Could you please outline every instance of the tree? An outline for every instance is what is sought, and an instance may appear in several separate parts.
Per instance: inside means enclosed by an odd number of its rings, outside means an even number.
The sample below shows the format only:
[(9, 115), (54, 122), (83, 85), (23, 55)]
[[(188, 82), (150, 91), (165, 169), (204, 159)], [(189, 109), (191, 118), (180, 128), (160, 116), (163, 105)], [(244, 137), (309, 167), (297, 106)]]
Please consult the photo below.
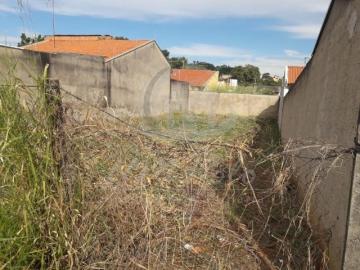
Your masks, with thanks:
[(188, 67), (190, 67), (194, 69), (208, 70), (212, 70), (215, 71), (216, 69), (216, 67), (212, 64), (207, 62), (201, 61), (193, 61), (193, 63), (188, 65)]
[(20, 47), (31, 44), (38, 42), (43, 41), (45, 37), (41, 35), (38, 35), (33, 37), (29, 37), (24, 33), (22, 33), (20, 37), (21, 39), (20, 43), (18, 43), (18, 47)]
[(262, 76), (261, 80), (262, 84), (270, 86), (280, 86), (282, 85), (282, 81), (281, 79), (277, 80), (274, 79), (270, 74), (271, 73), (264, 73)]
[(239, 83), (250, 84), (259, 83), (261, 74), (259, 68), (255, 66), (251, 65), (247, 65), (245, 66), (237, 66), (232, 69), (231, 74), (234, 79), (237, 79)]
[(231, 66), (225, 65), (220, 65), (222, 66), (218, 66), (215, 68), (219, 71), (220, 75), (230, 75), (232, 72), (233, 68)]
[(269, 74), (271, 73), (264, 73), (262, 76), (261, 80), (264, 85), (273, 85), (274, 81), (273, 77)]
[(117, 40), (129, 40), (127, 37), (123, 36), (115, 36), (114, 39)]
[(243, 70), (244, 70), (244, 79), (246, 83), (258, 83), (260, 82), (260, 78), (261, 74), (259, 68), (255, 66), (251, 65), (246, 65)]
[(161, 51), (165, 57), (166, 58), (168, 59), (170, 55), (170, 52), (169, 51), (165, 49), (166, 50), (161, 50)]
[(183, 57), (172, 57), (168, 60), (172, 68), (175, 69), (183, 68), (187, 65), (188, 61), (187, 58)]
[(269, 79), (273, 80), (273, 79), (270, 74), (271, 73), (265, 73), (263, 74), (261, 79), (264, 80), (271, 80)]

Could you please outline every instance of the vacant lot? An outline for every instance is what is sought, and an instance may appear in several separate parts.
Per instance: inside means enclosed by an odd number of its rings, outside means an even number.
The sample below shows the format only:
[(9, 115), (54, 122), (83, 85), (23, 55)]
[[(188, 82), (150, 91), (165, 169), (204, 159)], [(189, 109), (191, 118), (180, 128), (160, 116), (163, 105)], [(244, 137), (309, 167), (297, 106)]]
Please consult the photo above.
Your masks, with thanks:
[(59, 119), (42, 95), (28, 108), (22, 107), (17, 97), (18, 85), (1, 90), (0, 133), (0, 171), (3, 175), (0, 190), (2, 196), (0, 216), (0, 263), (4, 269), (22, 268), (65, 269), (233, 269), (318, 268), (327, 261), (318, 247), (306, 222), (306, 210), (296, 199), (296, 188), (292, 183), (291, 161), (282, 152), (275, 122), (245, 118), (198, 115), (173, 115), (156, 118), (124, 118), (120, 121), (89, 108), (82, 108), (80, 112), (75, 111), (76, 106), (66, 112), (64, 129), (54, 129)]
[(291, 183), (291, 165), (284, 156), (275, 154), (281, 152), (276, 122), (248, 118), (195, 115), (174, 115), (143, 119), (126, 119), (131, 125), (146, 130), (146, 137), (135, 130), (111, 121), (104, 122), (92, 117), (90, 112), (86, 122), (69, 124), (67, 129), (81, 156), (82, 172), (86, 192), (85, 197), (86, 213), (97, 209), (85, 224), (92, 224), (91, 234), (87, 235), (93, 248), (83, 254), (92, 266), (108, 268), (161, 269), (273, 269), (287, 267), (295, 269), (318, 266), (324, 256), (313, 242), (311, 232), (305, 221), (305, 211), (300, 208), (296, 199), (295, 188)]

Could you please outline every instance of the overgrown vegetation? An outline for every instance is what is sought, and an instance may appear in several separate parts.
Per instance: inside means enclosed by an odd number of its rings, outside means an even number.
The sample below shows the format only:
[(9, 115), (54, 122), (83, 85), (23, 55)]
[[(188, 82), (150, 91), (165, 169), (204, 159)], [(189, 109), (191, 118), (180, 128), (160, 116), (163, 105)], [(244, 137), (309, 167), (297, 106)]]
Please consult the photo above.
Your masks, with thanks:
[[(73, 257), (72, 242), (71, 238), (73, 227), (72, 222), (76, 220), (75, 207), (80, 201), (80, 195), (75, 193), (69, 194), (63, 179), (60, 175), (57, 157), (53, 147), (55, 138), (53, 126), (53, 109), (47, 102), (45, 94), (45, 76), (37, 81), (38, 88), (32, 91), (23, 86), (21, 82), (11, 74), (0, 88), (0, 173), (1, 177), (0, 188), (0, 269), (62, 269), (71, 267)], [(23, 106), (19, 98), (19, 94), (28, 101), (28, 106)]]
[(224, 86), (219, 86), (215, 87), (211, 87), (207, 90), (209, 91), (223, 93), (232, 93), (243, 94), (264, 95), (273, 95), (277, 93), (276, 89), (277, 90), (279, 90), (277, 86), (259, 85), (240, 85), (236, 87)]
[[(44, 78), (38, 81), (38, 92), (30, 91), (15, 79), (9, 79), (0, 91), (0, 171), (1, 175), (0, 196), (0, 269), (231, 269), (320, 269), (326, 267), (326, 253), (320, 250), (307, 221), (309, 197), (298, 199), (294, 183), (291, 157), (283, 154), (275, 122), (248, 118), (177, 114), (155, 118), (127, 118), (131, 124), (147, 130), (147, 136), (142, 135), (134, 129), (100, 115), (98, 111), (75, 105), (68, 113), (65, 128), (67, 144), (63, 149), (66, 153), (66, 166), (60, 169), (54, 141), (59, 135), (54, 131), (54, 112), (46, 98)], [(23, 106), (18, 97), (19, 92), (35, 98), (27, 106)]]
[(73, 122), (68, 129), (79, 148), (84, 166), (83, 175), (87, 182), (85, 204), (91, 213), (84, 225), (91, 224), (91, 244), (83, 255), (91, 260), (91, 267), (118, 269), (284, 269), (320, 269), (326, 267), (326, 256), (319, 248), (307, 222), (307, 203), (298, 200), (294, 183), (291, 158), (283, 155), (275, 122), (247, 119), (199, 115), (178, 115), (148, 119), (127, 119), (145, 129), (171, 137), (173, 140), (155, 136), (151, 139), (125, 127), (119, 128), (115, 123), (96, 120), (97, 116), (87, 112), (85, 122)]

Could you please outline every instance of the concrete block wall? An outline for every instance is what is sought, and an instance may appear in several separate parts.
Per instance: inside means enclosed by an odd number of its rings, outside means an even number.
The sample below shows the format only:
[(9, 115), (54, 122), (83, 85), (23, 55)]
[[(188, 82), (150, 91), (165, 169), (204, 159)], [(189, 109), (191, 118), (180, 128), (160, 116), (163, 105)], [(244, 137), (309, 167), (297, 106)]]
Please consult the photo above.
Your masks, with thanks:
[[(283, 141), (294, 140), (310, 144), (328, 144), (346, 148), (354, 148), (354, 136), (356, 138), (360, 100), (359, 77), (358, 73), (360, 60), (360, 0), (334, 0), (325, 23), (312, 59), (290, 93), (285, 97), (282, 118), (281, 130)], [(349, 227), (349, 207), (352, 200), (352, 187), (354, 167), (354, 156), (349, 152), (343, 156), (340, 162), (333, 166), (334, 159), (328, 161), (328, 170), (325, 176), (318, 185), (312, 198), (310, 213), (311, 221), (316, 233), (322, 237), (324, 246), (328, 247), (331, 269), (359, 269), (350, 264), (351, 260), (358, 260), (360, 249), (358, 244), (352, 259), (343, 264), (346, 253), (351, 252), (346, 247), (351, 240), (348, 235)], [(310, 181), (316, 167), (316, 162), (308, 162), (296, 158), (296, 166), (300, 168), (298, 177), (299, 185), (305, 190)], [(315, 151), (303, 150), (303, 155), (313, 155)]]
[[(17, 75), (27, 84), (33, 84), (31, 76), (36, 77), (44, 71), (45, 66), (49, 63), (48, 76), (53, 79), (58, 79), (64, 89), (94, 105), (101, 106), (109, 105), (115, 108), (123, 108), (136, 115), (154, 116), (166, 113), (179, 111), (184, 112), (216, 114), (220, 115), (233, 114), (246, 117), (248, 116), (275, 117), (277, 112), (277, 106), (278, 96), (263, 96), (216, 93), (189, 90), (189, 85), (181, 82), (173, 82), (170, 92), (170, 67), (155, 42), (151, 42), (144, 46), (107, 62), (101, 57), (62, 53), (54, 54), (37, 53), (16, 48), (0, 47), (0, 59), (3, 58), (5, 62), (0, 65), (0, 74), (8, 71), (8, 62), (17, 63)], [(79, 103), (75, 99), (64, 93), (65, 102)]]
[[(36, 82), (37, 78), (43, 74), (48, 64), (47, 76), (51, 79), (58, 79), (62, 87), (73, 94), (78, 96), (95, 105), (99, 105), (104, 102), (104, 97), (106, 94), (107, 83), (105, 65), (102, 57), (95, 57), (73, 54), (52, 54), (35, 52), (4, 46), (0, 46), (0, 79), (4, 80), (7, 76), (9, 71), (14, 67), (14, 75), (26, 85), (32, 85)], [(73, 98), (64, 94), (65, 101), (77, 102)]]
[(107, 62), (106, 65), (110, 67), (111, 73), (111, 106), (115, 107), (125, 108), (131, 112), (141, 115), (151, 116), (169, 113), (170, 93), (170, 66), (162, 54), (155, 42), (151, 42), (144, 46), (128, 53), (118, 58)]
[(188, 111), (194, 113), (198, 114), (229, 115), (236, 115), (244, 117), (276, 118), (278, 111), (278, 104), (279, 98), (278, 96), (262, 95), (247, 95), (243, 94), (221, 93), (198, 91), (189, 91), (189, 100)]
[(48, 58), (46, 54), (35, 52), (29, 52), (16, 48), (5, 46), (0, 46), (0, 79), (3, 81), (8, 75), (10, 70), (12, 70), (14, 75), (18, 78), (22, 80), (26, 84), (33, 84), (36, 79), (43, 73), (44, 69), (46, 63)]
[[(160, 50), (155, 42), (151, 42), (146, 45), (107, 62), (102, 57), (62, 53), (52, 54), (35, 52), (4, 46), (0, 48), (0, 74), (5, 76), (11, 66), (16, 64), (16, 75), (26, 84), (33, 84), (35, 78), (42, 74), (46, 65), (49, 64), (48, 75), (50, 79), (58, 79), (62, 88), (94, 105), (101, 106), (108, 105), (126, 109), (133, 114), (153, 116), (169, 112), (170, 94), (170, 67)], [(64, 94), (65, 102), (79, 103), (73, 98)]]
[(177, 112), (216, 115), (235, 115), (245, 117), (276, 118), (278, 114), (278, 109), (279, 97), (277, 96), (263, 95), (249, 95), (229, 93), (219, 93), (203, 91), (193, 90), (188, 83), (179, 81), (171, 80), (171, 91), (170, 112)]
[[(43, 53), (35, 52), (26, 52), (20, 49), (6, 46), (0, 46), (0, 84), (7, 84), (9, 79), (15, 79), (26, 85), (34, 85), (39, 78), (44, 72), (45, 65), (48, 61), (48, 55)], [(34, 97), (34, 88), (30, 87), (24, 91), (20, 91), (19, 94), (21, 103), (25, 106), (31, 106), (35, 102)]]
[[(59, 79), (61, 87), (90, 103), (97, 106), (106, 106), (107, 100), (107, 86), (108, 88), (107, 72), (103, 57), (90, 56), (74, 54), (66, 54), (63, 53), (59, 54), (49, 54), (49, 79)], [(77, 101), (65, 94), (63, 94), (65, 102), (69, 101), (75, 102)]]
[(179, 81), (172, 80), (171, 83), (171, 87), (170, 108), (170, 112), (172, 113), (181, 112), (186, 113), (188, 112), (189, 100), (189, 89), (190, 87), (188, 83)]
[[(351, 194), (349, 212), (347, 237), (345, 249), (344, 269), (358, 269), (360, 265), (360, 258), (359, 254), (360, 248), (360, 153), (357, 153), (355, 159), (354, 171), (352, 184), (351, 189)], [(360, 143), (360, 116), (359, 114), (358, 131), (356, 140), (359, 145)]]

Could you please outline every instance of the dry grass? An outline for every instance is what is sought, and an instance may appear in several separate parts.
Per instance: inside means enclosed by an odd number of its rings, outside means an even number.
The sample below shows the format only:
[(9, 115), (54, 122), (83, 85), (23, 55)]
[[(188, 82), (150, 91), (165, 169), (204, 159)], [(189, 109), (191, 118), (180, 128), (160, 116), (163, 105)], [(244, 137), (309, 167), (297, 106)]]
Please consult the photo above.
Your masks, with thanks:
[[(48, 99), (45, 95), (45, 83), (46, 74), (37, 81), (38, 86), (31, 91), (24, 86), (14, 75), (10, 74), (7, 80), (1, 82), (6, 84), (0, 86), (0, 218), (0, 269), (62, 269), (72, 267), (75, 252), (72, 246), (71, 232), (78, 213), (77, 208), (81, 199), (79, 186), (68, 181), (60, 176), (59, 160), (54, 146), (58, 136), (54, 128), (54, 107), (49, 105)], [(27, 106), (23, 106), (19, 96), (27, 97)]]
[[(238, 136), (230, 130), (224, 136), (209, 136), (206, 144), (180, 143), (145, 137), (131, 130), (88, 113), (85, 121), (68, 121), (67, 131), (80, 155), (81, 177), (85, 183), (85, 196), (82, 220), (76, 234), (77, 242), (82, 244), (78, 247), (78, 262), (81, 268), (94, 269), (315, 269), (326, 268), (326, 256), (319, 248), (308, 224), (306, 208), (297, 198), (296, 189), (292, 182), (293, 173), (291, 159), (281, 154), (275, 123), (263, 122), (257, 123), (253, 120), (237, 119), (249, 128)], [(176, 125), (176, 131), (168, 130), (166, 134), (183, 134), (177, 129), (183, 125)], [(151, 121), (151, 126), (158, 122), (164, 129), (163, 119)], [(138, 119), (133, 119), (133, 123), (139, 124)], [(225, 147), (233, 144), (237, 147)]]
[(81, 261), (86, 261), (86, 266), (114, 269), (240, 269), (245, 266), (249, 269), (258, 269), (259, 265), (257, 253), (247, 239), (248, 230), (239, 224), (244, 236), (235, 231), (226, 218), (226, 211), (224, 197), (218, 195), (213, 187), (214, 181), (212, 168), (214, 165), (212, 156), (218, 149), (205, 145), (197, 148), (161, 143), (143, 137), (126, 130), (119, 131), (117, 127), (110, 124), (100, 125), (89, 122), (82, 126), (70, 127), (72, 137), (82, 155), (84, 177), (87, 181), (85, 200), (86, 214), (82, 231), (91, 231), (90, 243), (91, 250), (83, 250)]
[(66, 165), (59, 170), (57, 158), (51, 138), (57, 136), (47, 123), (50, 117), (43, 102), (36, 102), (32, 110), (24, 110), (17, 98), (18, 85), (16, 80), (9, 89), (3, 89), (1, 101), (10, 100), (14, 103), (2, 103), (0, 122), (0, 171), (3, 175), (0, 193), (5, 199), (0, 202), (0, 269), (28, 268), (53, 269), (326, 269), (326, 253), (320, 249), (308, 223), (309, 203), (316, 187), (326, 173), (326, 154), (315, 163), (315, 172), (302, 201), (297, 198), (297, 188), (294, 184), (293, 157), (287, 149), (280, 146), (275, 122), (229, 117), (185, 116), (177, 115), (172, 118), (142, 119), (125, 119), (135, 125), (182, 140), (169, 140), (164, 137), (148, 137), (109, 119), (95, 111), (87, 110), (75, 113), (73, 108), (67, 116), (65, 129), (67, 144), (61, 146), (66, 154)]

